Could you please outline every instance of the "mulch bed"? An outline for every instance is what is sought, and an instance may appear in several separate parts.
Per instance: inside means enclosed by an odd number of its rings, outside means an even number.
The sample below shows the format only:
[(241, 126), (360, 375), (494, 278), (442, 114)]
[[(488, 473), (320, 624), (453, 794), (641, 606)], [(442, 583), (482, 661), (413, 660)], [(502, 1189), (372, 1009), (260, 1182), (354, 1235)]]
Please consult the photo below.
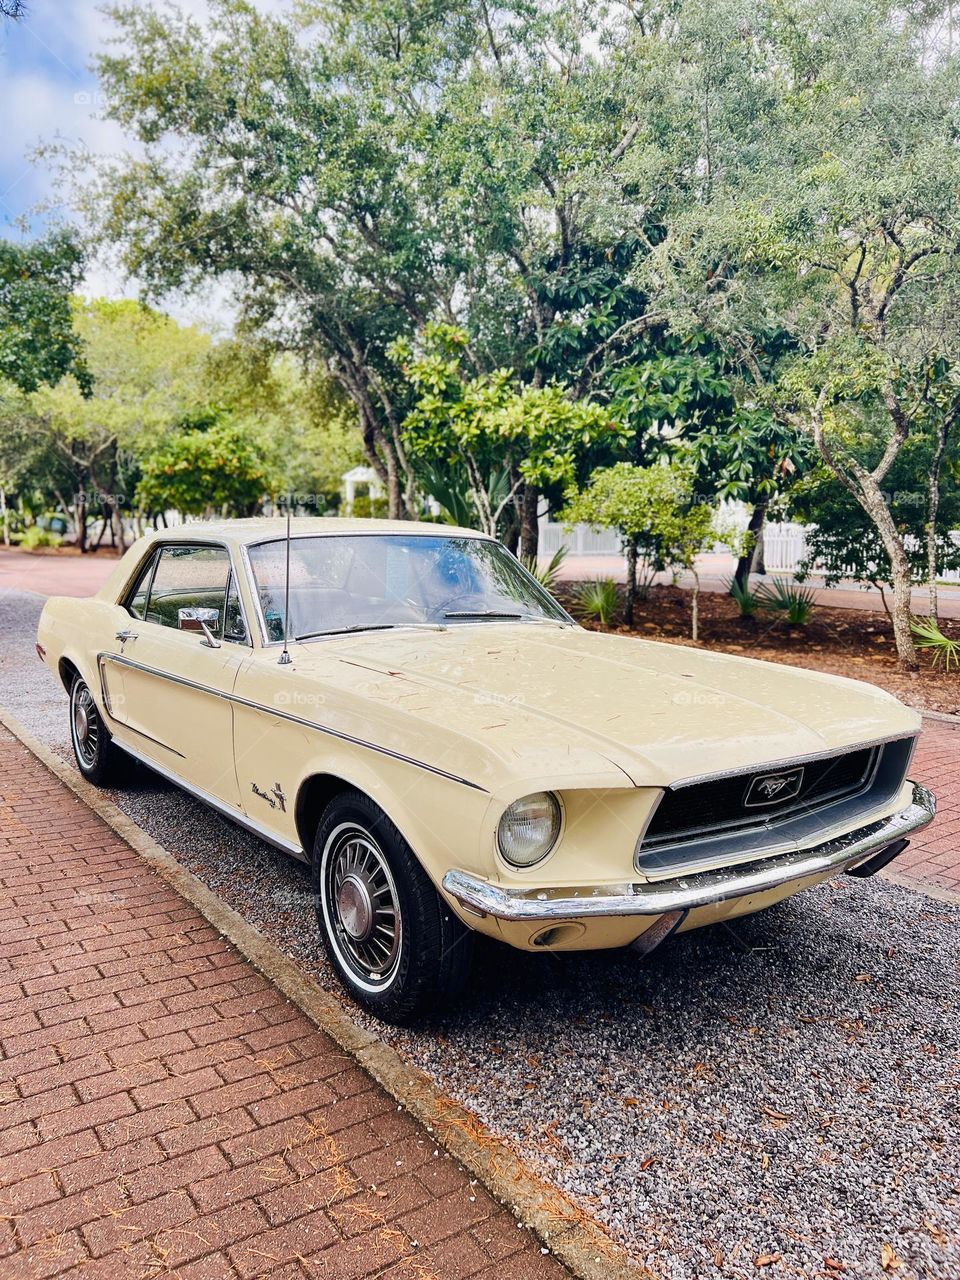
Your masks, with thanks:
[[(752, 619), (742, 619), (734, 601), (723, 593), (702, 592), (700, 598), (700, 647), (827, 672), (878, 684), (917, 709), (960, 715), (960, 672), (933, 671), (928, 656), (920, 654), (921, 670), (916, 673), (903, 673), (898, 670), (891, 623), (885, 613), (816, 606), (806, 627), (794, 628), (767, 611)], [(636, 606), (634, 627), (614, 626), (611, 631), (690, 646), (690, 591), (678, 587), (654, 586), (647, 599)], [(563, 604), (576, 614), (574, 593), (577, 584), (565, 583), (556, 591)], [(960, 638), (960, 620), (945, 620), (940, 623), (945, 634)], [(584, 626), (599, 630), (599, 624), (584, 619)]]

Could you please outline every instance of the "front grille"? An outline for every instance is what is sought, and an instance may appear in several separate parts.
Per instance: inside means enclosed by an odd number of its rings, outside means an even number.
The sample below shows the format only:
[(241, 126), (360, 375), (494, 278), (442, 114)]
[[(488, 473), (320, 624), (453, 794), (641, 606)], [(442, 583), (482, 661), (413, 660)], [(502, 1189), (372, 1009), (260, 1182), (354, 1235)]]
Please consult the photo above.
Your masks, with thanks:
[[(655, 812), (642, 842), (643, 849), (682, 841), (702, 834), (761, 826), (784, 817), (812, 812), (823, 805), (856, 794), (868, 785), (875, 769), (880, 747), (871, 747), (825, 758), (777, 767), (760, 768), (753, 772), (728, 776), (666, 790)], [(798, 790), (779, 801), (748, 805), (746, 801), (753, 782), (773, 774), (785, 774), (801, 765), (804, 771)]]

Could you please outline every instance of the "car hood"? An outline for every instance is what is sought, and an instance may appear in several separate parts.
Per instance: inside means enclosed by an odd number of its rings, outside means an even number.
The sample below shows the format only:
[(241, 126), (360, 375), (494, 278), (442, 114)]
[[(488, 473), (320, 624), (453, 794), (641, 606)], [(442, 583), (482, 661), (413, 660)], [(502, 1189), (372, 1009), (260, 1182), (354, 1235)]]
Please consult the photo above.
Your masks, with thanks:
[(729, 771), (918, 732), (919, 717), (880, 688), (860, 682), (776, 664), (566, 626), (484, 623), (433, 631), (402, 630), (353, 636), (298, 648), (297, 665), (304, 672), (317, 663), (329, 674), (331, 658), (340, 669), (340, 682), (379, 704), (389, 704), (517, 762), (563, 752), (604, 757), (638, 785), (667, 785), (696, 775)]

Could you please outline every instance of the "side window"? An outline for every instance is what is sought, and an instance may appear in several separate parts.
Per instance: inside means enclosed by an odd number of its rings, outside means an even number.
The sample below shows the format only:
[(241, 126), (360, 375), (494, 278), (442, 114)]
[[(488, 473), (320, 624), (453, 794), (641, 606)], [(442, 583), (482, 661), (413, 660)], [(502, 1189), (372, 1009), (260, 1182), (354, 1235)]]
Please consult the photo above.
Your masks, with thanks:
[(219, 634), (224, 623), (227, 582), (230, 571), (229, 555), (224, 548), (184, 545), (163, 547), (149, 591), (145, 620), (169, 627), (200, 632), (198, 617), (202, 617), (214, 634)]
[(152, 575), (159, 553), (155, 553), (148, 559), (132, 592), (127, 598), (126, 607), (135, 618), (144, 619), (146, 610), (148, 592)]
[(229, 586), (227, 593), (224, 617), (223, 640), (228, 641), (246, 643), (248, 638), (236, 581), (235, 577), (231, 574)]

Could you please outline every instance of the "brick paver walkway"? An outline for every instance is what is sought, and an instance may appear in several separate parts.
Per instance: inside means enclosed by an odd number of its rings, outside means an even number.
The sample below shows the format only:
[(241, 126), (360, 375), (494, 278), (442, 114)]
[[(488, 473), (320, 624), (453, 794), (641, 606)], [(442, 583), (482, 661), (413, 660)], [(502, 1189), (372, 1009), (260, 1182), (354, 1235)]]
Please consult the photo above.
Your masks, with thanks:
[(560, 1280), (567, 1273), (433, 1141), (377, 1084), (231, 947), (207, 921), (16, 741), (0, 729), (0, 1271), (5, 1280), (63, 1276), (110, 1280), (171, 1274), (191, 1280), (303, 1279), (352, 1280), (374, 1275), (396, 1280)]
[(912, 879), (922, 886), (927, 885), (960, 893), (960, 726), (926, 719), (911, 769), (911, 776), (931, 788), (937, 797), (938, 811), (933, 823), (912, 840), (910, 847), (892, 864), (891, 869), (897, 876)]

